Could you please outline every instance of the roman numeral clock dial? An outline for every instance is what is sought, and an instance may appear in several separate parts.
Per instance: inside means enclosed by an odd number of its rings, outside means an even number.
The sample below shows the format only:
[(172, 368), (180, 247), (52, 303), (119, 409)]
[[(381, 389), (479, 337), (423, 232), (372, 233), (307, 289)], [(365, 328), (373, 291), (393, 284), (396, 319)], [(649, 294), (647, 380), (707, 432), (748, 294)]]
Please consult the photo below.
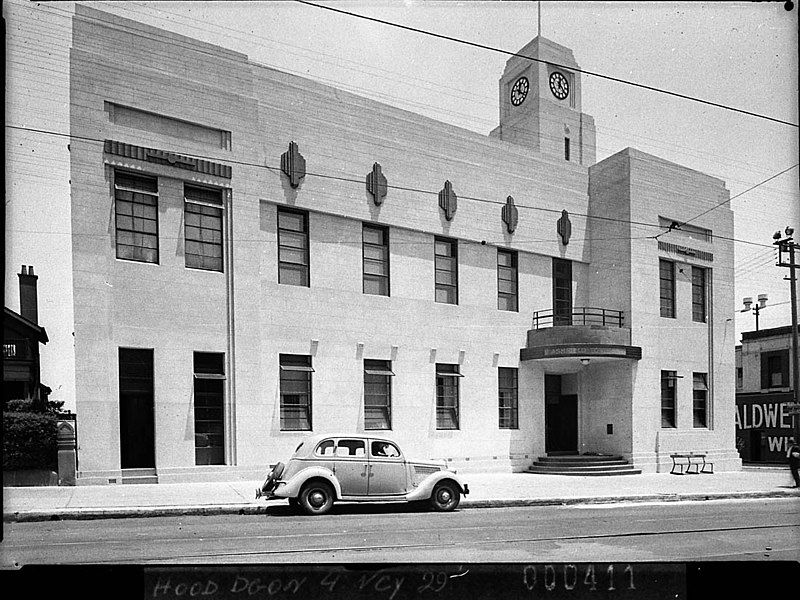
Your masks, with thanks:
[(562, 73), (555, 71), (550, 75), (549, 82), (550, 90), (557, 99), (562, 100), (568, 96), (569, 92), (569, 84), (567, 79)]
[(524, 76), (517, 79), (512, 88), (510, 98), (513, 106), (518, 106), (523, 103), (527, 95), (529, 88), (529, 80)]

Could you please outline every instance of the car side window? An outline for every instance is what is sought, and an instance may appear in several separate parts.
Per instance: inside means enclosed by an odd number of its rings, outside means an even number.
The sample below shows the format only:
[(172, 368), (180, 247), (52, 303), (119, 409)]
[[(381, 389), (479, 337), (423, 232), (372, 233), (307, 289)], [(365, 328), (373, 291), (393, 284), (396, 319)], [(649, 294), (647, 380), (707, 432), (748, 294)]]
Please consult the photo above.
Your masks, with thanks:
[(380, 458), (387, 457), (399, 457), (400, 455), (399, 449), (392, 443), (381, 441), (373, 441), (371, 444), (371, 456)]
[(339, 441), (337, 445), (336, 452), (336, 457), (347, 457), (356, 458), (365, 456), (365, 442), (362, 440), (349, 440), (345, 439)]
[(320, 456), (333, 456), (335, 451), (335, 444), (333, 440), (325, 440), (318, 445), (315, 451), (315, 455)]

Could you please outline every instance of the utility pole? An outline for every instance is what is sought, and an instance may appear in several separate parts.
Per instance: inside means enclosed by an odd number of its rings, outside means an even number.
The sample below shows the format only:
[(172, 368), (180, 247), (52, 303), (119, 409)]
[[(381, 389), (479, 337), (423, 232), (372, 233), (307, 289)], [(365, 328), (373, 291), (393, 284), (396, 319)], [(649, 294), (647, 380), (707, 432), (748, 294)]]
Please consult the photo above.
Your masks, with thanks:
[(785, 233), (786, 237), (782, 239), (779, 231), (773, 235), (774, 243), (778, 248), (778, 259), (777, 266), (789, 268), (790, 293), (792, 324), (792, 343), (793, 347), (792, 358), (793, 384), (793, 395), (794, 403), (792, 407), (794, 436), (796, 440), (800, 440), (800, 354), (798, 350), (798, 313), (796, 285), (797, 281), (796, 270), (798, 266), (795, 259), (795, 250), (800, 250), (800, 244), (793, 242), (793, 228), (786, 226)]

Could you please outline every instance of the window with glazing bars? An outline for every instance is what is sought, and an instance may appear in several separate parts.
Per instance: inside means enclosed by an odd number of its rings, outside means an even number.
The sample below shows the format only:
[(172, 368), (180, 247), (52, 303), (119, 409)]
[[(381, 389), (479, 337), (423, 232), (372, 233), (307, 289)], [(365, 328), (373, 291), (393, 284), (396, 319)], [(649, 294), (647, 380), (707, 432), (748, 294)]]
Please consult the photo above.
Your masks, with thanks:
[(675, 403), (676, 397), (676, 383), (677, 379), (675, 371), (661, 371), (661, 428), (676, 428), (676, 407)]
[(552, 264), (553, 308), (554, 320), (554, 325), (572, 325), (572, 264), (570, 260), (554, 258)]
[(498, 309), (508, 311), (518, 311), (518, 269), (517, 265), (518, 257), (517, 252), (502, 249), (498, 249), (497, 260), (498, 294)]
[(224, 438), (224, 392), (225, 378), (224, 353), (194, 352), (194, 406), (195, 452), (196, 465), (225, 465)]
[(459, 372), (459, 364), (436, 364), (436, 417), (437, 429), (446, 430), (454, 430), (459, 429), (459, 378), (463, 376)]
[(693, 428), (708, 428), (708, 415), (707, 406), (708, 398), (707, 373), (693, 373)]
[(281, 430), (295, 431), (312, 429), (312, 375), (313, 370), (310, 356), (281, 354), (279, 358), (280, 370), (280, 424)]
[(706, 298), (707, 291), (706, 284), (706, 269), (698, 267), (692, 267), (692, 318), (694, 322), (706, 322), (706, 309), (707, 305)]
[(114, 175), (115, 203), (116, 258), (153, 263), (159, 263), (158, 226), (158, 185), (157, 178), (116, 171)]
[(185, 266), (191, 268), (218, 271), (223, 271), (223, 199), (221, 190), (215, 190), (193, 186), (184, 185), (185, 211), (184, 217), (185, 227)]
[(499, 427), (502, 429), (518, 429), (518, 369), (499, 367), (498, 370), (499, 392)]
[(279, 266), (278, 283), (309, 287), (309, 248), (308, 217), (307, 213), (282, 208), (278, 208), (277, 214), (278, 218), (278, 262)]
[(389, 228), (364, 224), (362, 232), (363, 248), (363, 294), (390, 296), (389, 266)]
[(391, 369), (391, 361), (379, 360), (364, 360), (364, 427), (368, 430), (386, 430), (391, 429), (391, 379), (394, 375)]
[(458, 278), (457, 245), (456, 241), (437, 237), (434, 242), (435, 250), (435, 301), (441, 303), (458, 304)]
[(675, 318), (675, 274), (673, 262), (661, 259), (659, 263), (660, 291), (660, 317)]

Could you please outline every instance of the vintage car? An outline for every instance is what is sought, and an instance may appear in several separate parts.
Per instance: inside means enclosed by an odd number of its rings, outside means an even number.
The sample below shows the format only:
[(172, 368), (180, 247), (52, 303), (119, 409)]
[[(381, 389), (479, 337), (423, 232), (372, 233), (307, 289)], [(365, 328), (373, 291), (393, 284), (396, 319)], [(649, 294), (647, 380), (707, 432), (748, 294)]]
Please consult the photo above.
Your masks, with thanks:
[(383, 437), (365, 434), (355, 435), (338, 435), (327, 434), (310, 436), (301, 443), (287, 463), (277, 463), (268, 475), (263, 485), (256, 489), (256, 498), (287, 498), (291, 505), (310, 515), (319, 515), (328, 512), (335, 501), (358, 502), (402, 502), (425, 501), (436, 511), (453, 511), (459, 504), (461, 496), (469, 493), (468, 487), (454, 471), (448, 470), (444, 462), (428, 461), (411, 461), (405, 457), (396, 443)]

